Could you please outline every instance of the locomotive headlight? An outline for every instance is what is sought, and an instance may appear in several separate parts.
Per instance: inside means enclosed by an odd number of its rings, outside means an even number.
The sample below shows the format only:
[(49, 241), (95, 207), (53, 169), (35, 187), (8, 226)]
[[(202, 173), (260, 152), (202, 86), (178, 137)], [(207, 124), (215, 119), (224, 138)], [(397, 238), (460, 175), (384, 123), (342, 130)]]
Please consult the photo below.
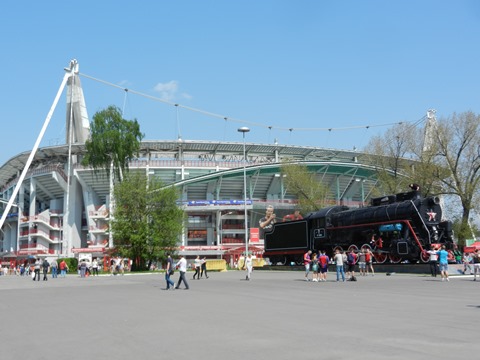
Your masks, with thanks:
[(436, 205), (440, 204), (441, 200), (440, 201), (440, 197), (436, 196), (432, 197), (429, 197), (428, 200), (429, 205)]

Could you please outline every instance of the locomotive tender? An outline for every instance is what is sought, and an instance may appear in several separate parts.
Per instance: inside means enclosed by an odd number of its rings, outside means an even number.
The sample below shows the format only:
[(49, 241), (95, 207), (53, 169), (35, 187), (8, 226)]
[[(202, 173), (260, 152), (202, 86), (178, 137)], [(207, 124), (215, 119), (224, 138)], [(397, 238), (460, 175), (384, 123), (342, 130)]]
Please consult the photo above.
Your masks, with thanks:
[(275, 264), (279, 262), (288, 264), (292, 262), (301, 263), (304, 253), (308, 250), (316, 251), (323, 250), (330, 256), (337, 249), (348, 251), (352, 249), (356, 251), (367, 248), (371, 250), (377, 263), (383, 263), (389, 260), (392, 264), (407, 260), (412, 263), (419, 261), (428, 262), (429, 257), (426, 251), (430, 249), (432, 244), (438, 247), (444, 244), (448, 250), (452, 250), (454, 245), (452, 226), (451, 221), (442, 221), (442, 210), (439, 197), (421, 197), (420, 193), (415, 191), (371, 199), (371, 206), (356, 208), (350, 208), (346, 206), (331, 206), (309, 214), (302, 220), (276, 223), (271, 231), (265, 234), (264, 244), (265, 248), (263, 257), (269, 257), (271, 262)]

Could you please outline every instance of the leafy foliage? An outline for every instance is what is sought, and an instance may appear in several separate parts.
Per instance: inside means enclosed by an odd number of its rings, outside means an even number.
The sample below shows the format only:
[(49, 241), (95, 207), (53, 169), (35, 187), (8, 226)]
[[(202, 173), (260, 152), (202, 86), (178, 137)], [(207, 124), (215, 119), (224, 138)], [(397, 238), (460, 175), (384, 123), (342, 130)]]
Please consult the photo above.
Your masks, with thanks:
[(67, 265), (68, 269), (68, 272), (72, 273), (76, 273), (77, 271), (78, 263), (78, 259), (76, 258), (60, 258), (57, 260), (58, 266), (63, 259)]
[(459, 236), (460, 241), (464, 240), (471, 231), (469, 221), (471, 212), (477, 206), (480, 199), (480, 116), (471, 112), (459, 113), (439, 121), (436, 133), (436, 160), (440, 165), (449, 175), (441, 178), (442, 187), (445, 194), (458, 196), (462, 207), (462, 224)]
[(471, 212), (479, 202), (480, 188), (480, 116), (470, 112), (466, 112), (441, 119), (435, 124), (430, 136), (424, 142), (424, 132), (406, 124), (394, 127), (381, 136), (373, 137), (366, 149), (371, 161), (376, 166), (379, 183), (378, 190), (384, 194), (405, 191), (409, 182), (414, 182), (420, 185), (423, 195), (440, 194), (453, 196), (459, 198), (461, 205), (461, 221), (455, 225), (460, 245), (466, 237), (471, 237), (472, 231), (469, 222)]
[(414, 154), (418, 136), (411, 127), (405, 124), (401, 124), (393, 127), (381, 136), (376, 136), (371, 139), (365, 150), (368, 154), (368, 162), (374, 164), (377, 174), (378, 184), (374, 195), (378, 196), (406, 191), (409, 183), (414, 182), (419, 183), (419, 180), (412, 181), (408, 175), (411, 166), (413, 166), (413, 161), (408, 160), (408, 156)]
[(175, 248), (178, 238), (182, 231), (184, 212), (177, 205), (178, 193), (174, 187), (162, 187), (161, 182), (155, 179), (148, 180), (146, 174), (136, 173), (129, 173), (122, 182), (115, 185), (116, 212), (112, 225), (116, 249), (120, 255), (134, 260), (133, 270), (145, 268), (149, 262), (156, 260), (162, 261), (166, 259), (166, 252), (172, 252)]
[(281, 168), (281, 172), (284, 177), (287, 191), (295, 195), (298, 200), (298, 205), (300, 212), (305, 214), (323, 208), (326, 202), (327, 189), (316, 177), (314, 173), (309, 172), (307, 166), (290, 162), (285, 162)]
[(87, 151), (82, 161), (83, 165), (91, 166), (95, 169), (108, 169), (113, 162), (115, 176), (119, 179), (128, 167), (128, 163), (140, 149), (140, 142), (144, 136), (140, 131), (140, 126), (136, 119), (131, 121), (123, 119), (121, 112), (117, 107), (112, 105), (105, 109), (94, 114), (91, 126), (91, 137), (84, 143)]

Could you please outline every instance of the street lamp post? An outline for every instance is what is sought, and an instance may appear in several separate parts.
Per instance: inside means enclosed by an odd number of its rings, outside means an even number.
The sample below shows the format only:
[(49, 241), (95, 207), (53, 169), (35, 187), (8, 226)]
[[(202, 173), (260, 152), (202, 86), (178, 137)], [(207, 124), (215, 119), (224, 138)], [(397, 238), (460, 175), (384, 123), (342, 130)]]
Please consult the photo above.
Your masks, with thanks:
[(248, 255), (248, 241), (249, 241), (247, 212), (247, 198), (246, 187), (247, 189), (246, 182), (246, 162), (245, 139), (245, 133), (249, 132), (251, 130), (247, 127), (238, 128), (238, 132), (241, 132), (243, 135), (243, 159), (244, 157), (243, 169), (244, 201), (244, 217), (245, 239), (245, 257), (244, 264), (246, 259)]

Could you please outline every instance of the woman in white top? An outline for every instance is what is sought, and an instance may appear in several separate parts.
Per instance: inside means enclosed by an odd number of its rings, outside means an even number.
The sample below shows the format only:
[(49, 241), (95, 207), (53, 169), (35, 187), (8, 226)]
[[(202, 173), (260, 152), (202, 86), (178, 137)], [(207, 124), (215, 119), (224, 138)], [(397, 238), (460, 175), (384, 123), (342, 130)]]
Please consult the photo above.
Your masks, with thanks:
[(437, 275), (437, 270), (438, 264), (437, 266), (438, 259), (438, 255), (437, 251), (434, 246), (435, 245), (432, 245), (430, 250), (426, 251), (429, 255), (429, 260), (431, 275), (432, 277), (436, 277)]
[(195, 273), (193, 276), (193, 279), (197, 278), (198, 281), (200, 278), (201, 260), (199, 256), (198, 255), (194, 261)]

